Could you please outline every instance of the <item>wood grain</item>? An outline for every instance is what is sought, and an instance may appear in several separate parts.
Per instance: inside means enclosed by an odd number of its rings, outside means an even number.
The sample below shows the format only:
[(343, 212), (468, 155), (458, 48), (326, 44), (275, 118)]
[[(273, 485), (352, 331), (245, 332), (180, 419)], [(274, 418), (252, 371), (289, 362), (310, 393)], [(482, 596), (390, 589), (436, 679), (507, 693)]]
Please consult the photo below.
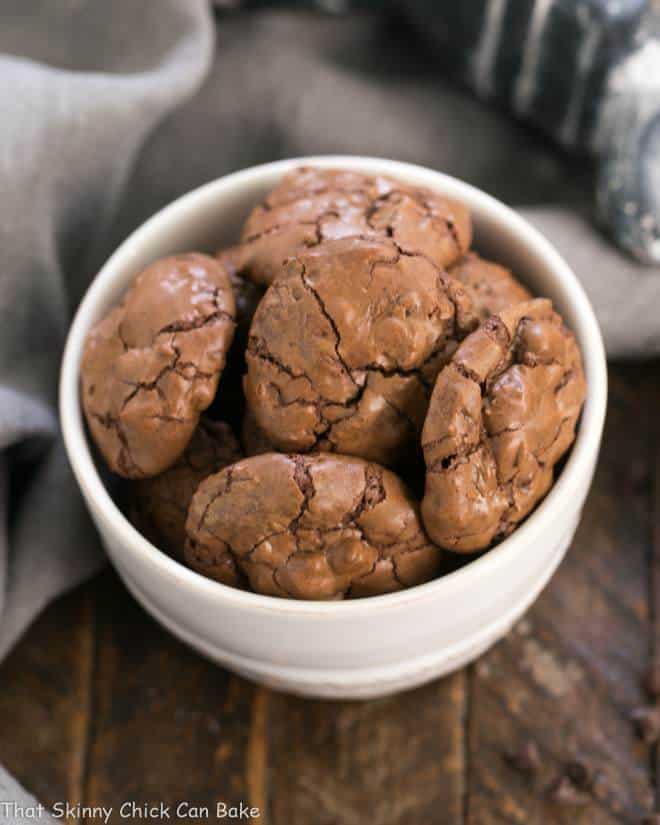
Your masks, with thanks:
[(336, 702), (305, 700), (279, 695), (272, 696), (270, 743), (272, 825), (398, 825), (435, 822), (452, 825), (462, 822), (464, 789), (464, 759), (465, 673), (458, 673), (448, 678), (395, 697), (365, 702)]
[[(651, 447), (653, 456), (652, 517), (653, 519), (652, 534), (650, 585), (650, 608), (653, 626), (649, 654), (649, 672), (651, 669), (660, 675), (660, 414), (660, 380), (645, 385), (646, 406), (652, 411), (653, 431), (653, 439)], [(655, 782), (655, 794), (654, 805), (656, 811), (660, 811), (660, 744), (656, 744), (653, 749), (652, 760), (653, 777)], [(656, 704), (660, 709), (660, 695), (654, 699)], [(654, 697), (649, 697), (649, 705)]]
[[(47, 804), (60, 800), (110, 805), (125, 801), (206, 804), (247, 802), (262, 809), (261, 825), (506, 825), (629, 825), (653, 808), (660, 769), (660, 750), (651, 751), (635, 738), (629, 718), (632, 709), (648, 702), (640, 683), (649, 662), (660, 658), (660, 368), (621, 367), (612, 371), (607, 431), (597, 475), (574, 546), (542, 597), (508, 637), (470, 669), (397, 697), (369, 702), (319, 702), (270, 693), (209, 664), (171, 638), (137, 606), (111, 572), (49, 608), (0, 669), (0, 761)], [(585, 761), (600, 775), (586, 807), (563, 806), (548, 800), (547, 788), (572, 758)], [(534, 780), (515, 770), (504, 756), (534, 741), (544, 764)]]
[(270, 691), (258, 685), (253, 692), (250, 731), (247, 750), (246, 771), (246, 779), (248, 792), (247, 801), (251, 807), (258, 809), (260, 813), (258, 820), (262, 825), (267, 825), (268, 819), (268, 726), (270, 699)]
[[(114, 805), (127, 800), (152, 804), (162, 803), (172, 806), (169, 822), (190, 822), (191, 818), (176, 814), (176, 806), (183, 802), (212, 809), (207, 821), (215, 821), (215, 805), (220, 800), (232, 805), (248, 801), (250, 791), (246, 768), (255, 688), (203, 659), (173, 639), (144, 614), (112, 574), (107, 574), (99, 587), (98, 603), (99, 651), (94, 683), (94, 717), (91, 732), (86, 802), (91, 805)], [(116, 809), (112, 822), (123, 822)]]
[(7, 769), (32, 793), (49, 806), (58, 801), (78, 802), (82, 800), (89, 724), (94, 641), (93, 605), (91, 588), (86, 586), (52, 605), (35, 623), (0, 668), (0, 759)]
[[(578, 534), (567, 557), (544, 594), (518, 627), (475, 666), (470, 719), (470, 761), (468, 822), (472, 825), (521, 824), (611, 825), (636, 821), (653, 805), (648, 753), (635, 739), (628, 715), (643, 700), (640, 679), (646, 664), (649, 633), (647, 590), (647, 559), (651, 527), (649, 487), (652, 453), (649, 449), (650, 413), (637, 389), (644, 372), (616, 371), (612, 377), (609, 416), (600, 465)], [(600, 775), (589, 805), (578, 807), (549, 801), (546, 788), (571, 759), (585, 760)], [(502, 756), (507, 750), (515, 751), (531, 740), (537, 744), (545, 766), (535, 783), (515, 772)]]

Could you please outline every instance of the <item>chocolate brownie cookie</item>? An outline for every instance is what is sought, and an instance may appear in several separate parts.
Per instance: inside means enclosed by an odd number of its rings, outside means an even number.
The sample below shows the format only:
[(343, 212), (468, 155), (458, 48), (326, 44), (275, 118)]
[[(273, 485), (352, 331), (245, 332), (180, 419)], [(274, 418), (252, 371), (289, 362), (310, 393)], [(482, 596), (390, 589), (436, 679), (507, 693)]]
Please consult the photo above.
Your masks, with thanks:
[(243, 228), (241, 265), (255, 282), (268, 285), (272, 282), (285, 258), (302, 246), (313, 247), (326, 240), (355, 236), (390, 237), (402, 252), (424, 255), (441, 268), (448, 266), (461, 257), (469, 247), (471, 239), (471, 223), (469, 213), (464, 206), (429, 191), (408, 186), (384, 177), (372, 177), (348, 171), (311, 168), (300, 168), (287, 175), (262, 203), (251, 212)]
[(538, 299), (512, 307), (490, 318), (462, 342), (451, 361), (438, 376), (421, 437), (427, 471), (425, 493), (421, 509), (426, 530), (436, 545), (459, 552), (470, 552), (488, 547), (494, 541), (509, 534), (547, 492), (553, 482), (553, 468), (574, 440), (576, 423), (585, 397), (586, 387), (580, 353), (573, 334), (565, 327), (549, 300)]
[(235, 301), (236, 317), (236, 339), (246, 342), (251, 322), (258, 305), (265, 291), (264, 287), (260, 286), (241, 274), (242, 251), (240, 245), (219, 250), (216, 256), (220, 264), (226, 271), (230, 279)]
[(243, 390), (243, 377), (246, 371), (245, 352), (247, 345), (250, 324), (259, 302), (265, 291), (264, 287), (258, 285), (240, 274), (240, 247), (235, 246), (219, 251), (216, 256), (221, 266), (225, 268), (231, 282), (236, 308), (236, 329), (233, 341), (226, 358), (226, 364), (222, 374), (215, 400), (207, 413), (211, 418), (228, 421), (236, 431), (240, 431), (244, 414), (245, 402)]
[(157, 476), (132, 482), (130, 487), (131, 505), (131, 517), (138, 529), (162, 550), (179, 559), (183, 559), (183, 549), (186, 537), (185, 524), (189, 505), (193, 495), (202, 480), (241, 459), (242, 453), (239, 444), (230, 427), (225, 422), (215, 422), (202, 418), (187, 447), (177, 461), (168, 469)]
[(422, 255), (403, 254), (388, 240), (345, 238), (302, 251), (289, 260), (260, 303), (251, 328), (247, 354), (248, 371), (245, 384), (247, 402), (266, 437), (281, 451), (304, 452), (317, 449), (353, 455), (388, 464), (394, 463), (422, 428), (437, 354), (446, 348), (448, 341), (460, 338), (477, 323), (463, 287)]
[(246, 406), (241, 429), (241, 438), (245, 455), (250, 456), (276, 451), (272, 444), (258, 424), (248, 405)]
[(355, 458), (325, 454), (305, 456), (269, 453), (244, 460), (203, 481), (192, 499), (186, 528), (188, 535), (185, 552), (188, 564), (199, 572), (216, 579), (225, 569), (229, 559), (235, 559), (256, 593), (302, 599), (331, 599), (387, 593), (427, 581), (437, 575), (442, 552), (430, 543), (423, 530), (415, 503), (400, 480), (387, 469)]
[(532, 299), (532, 295), (513, 275), (509, 269), (487, 260), (470, 251), (458, 262), (449, 269), (449, 274), (461, 282), (470, 296), (476, 313), (480, 321), (484, 321), (492, 315), (497, 314), (511, 306)]
[(195, 431), (200, 415), (212, 402), (234, 333), (235, 304), (228, 275), (215, 259), (191, 252), (156, 261), (139, 274), (119, 305), (91, 330), (87, 337), (81, 366), (82, 404), (91, 433), (111, 470), (129, 478), (141, 478), (156, 475), (171, 466), (183, 452)]

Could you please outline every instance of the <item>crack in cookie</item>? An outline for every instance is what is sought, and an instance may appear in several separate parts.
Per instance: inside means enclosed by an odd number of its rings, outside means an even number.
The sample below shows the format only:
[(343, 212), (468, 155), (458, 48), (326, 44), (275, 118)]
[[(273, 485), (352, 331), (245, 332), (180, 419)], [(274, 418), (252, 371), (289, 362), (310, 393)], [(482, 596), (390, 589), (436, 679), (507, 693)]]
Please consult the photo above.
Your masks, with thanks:
[(157, 261), (138, 274), (122, 301), (88, 333), (81, 368), (82, 404), (91, 433), (110, 469), (125, 477), (138, 478), (153, 476), (167, 469), (181, 456), (194, 432), (201, 413), (213, 400), (234, 332), (235, 305), (229, 275), (216, 260), (200, 253), (178, 255)]
[(533, 296), (513, 275), (509, 269), (483, 258), (474, 252), (468, 252), (463, 258), (449, 268), (449, 275), (462, 284), (471, 299), (474, 310), (480, 323), (516, 304), (531, 300)]
[(265, 201), (253, 210), (246, 221), (241, 238), (241, 269), (257, 283), (269, 285), (279, 273), (283, 261), (298, 248), (316, 246), (326, 241), (349, 237), (388, 238), (395, 242), (403, 254), (424, 255), (437, 266), (446, 267), (458, 260), (469, 248), (471, 237), (470, 215), (464, 206), (427, 190), (406, 186), (395, 180), (336, 170), (300, 168), (286, 176)]
[(553, 482), (553, 468), (574, 441), (576, 424), (587, 392), (581, 358), (575, 339), (547, 299), (536, 299), (510, 307), (498, 316), (492, 316), (461, 343), (449, 364), (441, 371), (434, 388), (422, 434), (422, 445), (427, 470), (425, 493), (421, 509), (424, 524), (431, 538), (440, 546), (462, 553), (480, 550), (509, 534), (546, 494)]
[(301, 251), (287, 261), (286, 271), (270, 286), (253, 319), (246, 357), (248, 368), (245, 386), (247, 400), (257, 424), (271, 444), (283, 451), (331, 450), (391, 465), (405, 452), (421, 429), (428, 402), (429, 391), (449, 344), (473, 329), (475, 322), (461, 287), (422, 255), (402, 255), (392, 241), (348, 237)]
[(202, 417), (189, 443), (181, 456), (169, 469), (154, 477), (132, 481), (127, 491), (130, 496), (130, 517), (139, 530), (158, 547), (179, 560), (183, 560), (183, 550), (186, 537), (185, 524), (191, 499), (199, 484), (208, 476), (218, 472), (242, 458), (241, 448), (229, 425), (223, 422), (216, 422)]
[[(203, 481), (194, 495), (187, 520), (186, 560), (194, 569), (212, 577), (227, 570), (227, 555), (233, 559), (256, 592), (292, 598), (331, 599), (372, 595), (393, 591), (429, 580), (438, 573), (442, 552), (430, 543), (423, 530), (416, 505), (400, 479), (387, 469), (357, 458), (327, 454), (289, 455), (270, 453), (246, 459)], [(229, 473), (240, 474), (240, 483), (226, 484)]]

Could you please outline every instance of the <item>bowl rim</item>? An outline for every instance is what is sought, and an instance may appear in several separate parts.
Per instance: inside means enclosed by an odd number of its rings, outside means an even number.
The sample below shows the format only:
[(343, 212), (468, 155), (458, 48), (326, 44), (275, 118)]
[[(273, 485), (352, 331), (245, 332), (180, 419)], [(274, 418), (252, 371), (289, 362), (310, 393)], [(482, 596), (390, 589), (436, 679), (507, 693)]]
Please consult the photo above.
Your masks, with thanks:
[[(457, 178), (419, 165), (374, 157), (347, 155), (301, 156), (249, 167), (212, 180), (183, 195), (158, 211), (132, 232), (111, 255), (90, 284), (77, 309), (66, 339), (61, 369), (59, 391), (60, 422), (68, 459), (88, 506), (106, 530), (114, 534), (123, 551), (139, 556), (158, 574), (201, 594), (245, 609), (311, 616), (351, 615), (398, 607), (413, 601), (438, 598), (451, 587), (468, 587), (470, 580), (489, 576), (512, 562), (546, 531), (555, 529), (566, 502), (577, 496), (590, 476), (599, 447), (605, 416), (607, 393), (607, 372), (604, 346), (595, 313), (578, 278), (552, 244), (523, 217), (491, 195)], [(304, 165), (341, 168), (408, 179), (463, 201), (471, 208), (475, 204), (508, 226), (528, 248), (544, 260), (546, 267), (570, 294), (578, 324), (588, 392), (577, 436), (565, 465), (546, 497), (513, 533), (489, 551), (459, 569), (431, 581), (396, 592), (356, 600), (322, 601), (284, 599), (232, 588), (193, 571), (158, 549), (131, 524), (111, 497), (94, 464), (84, 426), (79, 397), (79, 370), (83, 344), (97, 307), (122, 267), (163, 223), (180, 219), (212, 199), (220, 189), (238, 189)]]

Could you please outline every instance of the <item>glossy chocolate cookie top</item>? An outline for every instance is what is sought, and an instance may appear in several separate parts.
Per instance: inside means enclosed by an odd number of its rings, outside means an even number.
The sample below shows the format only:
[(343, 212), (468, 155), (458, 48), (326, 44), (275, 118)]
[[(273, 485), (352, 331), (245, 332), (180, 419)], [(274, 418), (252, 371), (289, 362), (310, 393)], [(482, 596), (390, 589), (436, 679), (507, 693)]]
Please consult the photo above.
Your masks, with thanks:
[(261, 430), (277, 449), (296, 453), (317, 449), (353, 455), (388, 464), (394, 463), (420, 433), (439, 354), (445, 350), (448, 342), (460, 339), (477, 324), (469, 300), (462, 286), (422, 255), (404, 254), (388, 240), (348, 238), (327, 242), (291, 257), (260, 303), (251, 327), (247, 355), (248, 372), (245, 382), (246, 400)]
[(462, 205), (424, 189), (418, 189), (384, 177), (373, 177), (346, 171), (311, 168), (300, 168), (287, 175), (262, 203), (253, 209), (243, 227), (241, 268), (257, 283), (269, 285), (280, 271), (281, 262), (301, 247), (313, 247), (327, 240), (356, 236), (371, 237), (389, 237), (403, 253), (423, 255), (438, 266), (445, 267), (459, 259), (469, 247), (471, 239), (471, 222), (468, 210)]
[(213, 400), (235, 328), (235, 304), (228, 274), (215, 259), (200, 253), (178, 255), (156, 261), (139, 274), (119, 305), (89, 332), (84, 350), (81, 369), (82, 404), (91, 433), (110, 469), (127, 478), (142, 478), (156, 475), (171, 466), (183, 453), (197, 426), (200, 414)]
[(553, 467), (574, 441), (576, 424), (585, 396), (586, 387), (580, 353), (573, 334), (566, 328), (548, 299), (536, 299), (513, 307), (489, 319), (461, 343), (451, 361), (438, 376), (421, 437), (427, 471), (425, 491), (421, 511), (427, 533), (437, 545), (463, 553), (487, 548), (493, 541), (508, 535), (546, 493), (553, 481)]
[(291, 455), (270, 453), (242, 460), (202, 482), (191, 503), (187, 525), (186, 559), (192, 568), (215, 579), (224, 568), (228, 557), (235, 559), (256, 593), (303, 599), (336, 599), (390, 592), (427, 581), (437, 574), (442, 553), (426, 538), (415, 503), (398, 477), (386, 469), (359, 459), (331, 454)]
[(481, 322), (493, 315), (498, 314), (514, 305), (533, 298), (532, 293), (517, 280), (509, 269), (487, 260), (473, 252), (469, 252), (448, 270), (450, 275), (462, 283), (471, 298), (475, 312)]

